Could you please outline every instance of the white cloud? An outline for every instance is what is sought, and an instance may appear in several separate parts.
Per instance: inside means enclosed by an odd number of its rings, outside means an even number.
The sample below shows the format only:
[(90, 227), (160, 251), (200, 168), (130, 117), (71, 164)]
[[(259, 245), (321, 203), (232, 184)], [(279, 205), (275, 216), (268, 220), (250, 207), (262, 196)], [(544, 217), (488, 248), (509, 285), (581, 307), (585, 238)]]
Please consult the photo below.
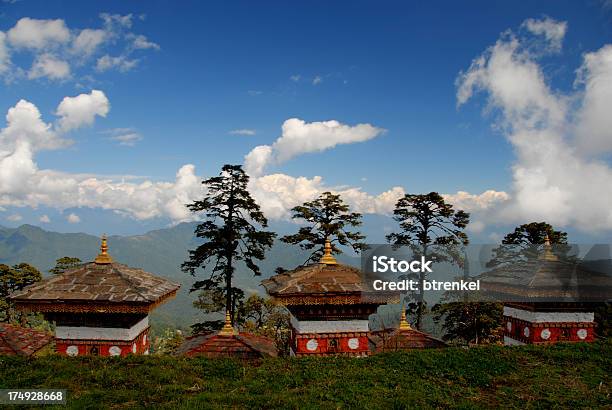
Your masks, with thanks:
[(322, 83), (323, 79), (321, 76), (315, 76), (313, 80), (312, 79), (312, 83), (313, 85), (317, 85), (321, 83)]
[(108, 70), (116, 68), (121, 72), (126, 72), (131, 70), (138, 64), (139, 60), (137, 59), (131, 59), (126, 56), (119, 56), (113, 57), (108, 54), (98, 58), (96, 65), (96, 70), (100, 72), (108, 71)]
[(10, 56), (9, 51), (6, 44), (6, 34), (0, 31), (0, 75), (5, 74), (9, 69), (11, 65)]
[(535, 35), (543, 36), (548, 42), (548, 48), (550, 51), (559, 52), (562, 47), (562, 42), (565, 36), (567, 29), (567, 22), (560, 22), (548, 17), (541, 19), (535, 19), (531, 18), (524, 21), (522, 26)]
[(81, 221), (80, 217), (77, 215), (73, 213), (71, 213), (67, 216), (66, 220), (70, 223), (73, 224), (80, 223)]
[(548, 84), (541, 65), (537, 61), (538, 55), (529, 51), (532, 39), (519, 38), (511, 34), (503, 36), (472, 63), (468, 71), (459, 75), (457, 97), (459, 106), (471, 98), (475, 92), (482, 91), (489, 97), (489, 109), (497, 110), (500, 114), (497, 126), (503, 131), (515, 150), (517, 157), (513, 167), (513, 191), (510, 199), (497, 215), (498, 220), (522, 223), (542, 219), (560, 227), (571, 225), (582, 230), (592, 231), (612, 228), (612, 185), (612, 170), (604, 158), (612, 150), (609, 111), (612, 101), (610, 82), (612, 67), (612, 48), (609, 44), (597, 51), (585, 54), (574, 92), (562, 93), (553, 91)]
[(45, 53), (38, 56), (34, 62), (28, 74), (28, 79), (36, 79), (45, 77), (51, 80), (63, 80), (69, 78), (71, 74), (70, 71), (70, 65), (65, 61), (58, 58), (52, 54), (48, 53)]
[(319, 152), (335, 147), (336, 145), (367, 141), (382, 134), (386, 130), (367, 124), (360, 124), (353, 126), (346, 125), (334, 120), (328, 121), (307, 123), (301, 119), (293, 118), (285, 121), (282, 126), (282, 135), (271, 146), (265, 145), (256, 147), (245, 156), (245, 170), (252, 175), (261, 175), (267, 166), (271, 164), (279, 164), (304, 153)]
[[(54, 128), (43, 121), (37, 108), (31, 103), (22, 100), (9, 110), (6, 127), (0, 131), (0, 207), (35, 207), (44, 206), (60, 210), (85, 207), (113, 210), (124, 215), (138, 219), (166, 217), (174, 221), (184, 221), (197, 219), (184, 205), (201, 198), (204, 193), (202, 178), (196, 174), (194, 165), (188, 164), (181, 167), (172, 182), (161, 182), (142, 179), (74, 174), (39, 168), (35, 161), (35, 152), (45, 149), (56, 149), (71, 143), (62, 137), (65, 128), (60, 126)], [(289, 219), (291, 208), (306, 201), (311, 200), (327, 190), (340, 194), (357, 212), (391, 214), (397, 200), (406, 192), (399, 186), (375, 195), (370, 194), (357, 187), (337, 187), (326, 185), (321, 177), (294, 177), (283, 174), (272, 174), (252, 178), (249, 188), (267, 216), (272, 219)], [(472, 195), (462, 192), (447, 196), (448, 200), (477, 211), (490, 207), (492, 202), (504, 199), (504, 194), (488, 191), (480, 195)], [(95, 119), (91, 112), (102, 112), (94, 109), (84, 110), (90, 115), (85, 115), (81, 109), (72, 108), (70, 104), (65, 104), (62, 111), (68, 117), (75, 115), (67, 129), (89, 123)], [(135, 132), (131, 127), (104, 131), (113, 136), (127, 135)], [(76, 97), (65, 101), (79, 101)], [(89, 98), (95, 93), (83, 94)]]
[[(35, 152), (45, 149), (55, 149), (68, 145), (70, 141), (63, 139), (61, 134), (64, 130), (87, 124), (102, 112), (99, 104), (94, 104), (74, 98), (57, 110), (66, 120), (66, 127), (59, 126), (55, 129), (41, 119), (40, 112), (33, 104), (23, 100), (10, 109), (6, 117), (8, 125), (0, 131), (0, 206), (31, 207), (45, 206), (61, 210), (78, 207), (87, 207), (114, 210), (138, 219), (145, 219), (157, 217), (168, 217), (175, 221), (189, 220), (195, 218), (184, 205), (202, 197), (202, 189), (201, 178), (195, 175), (195, 166), (188, 164), (180, 168), (174, 182), (157, 182), (145, 180), (131, 182), (129, 178), (105, 177), (67, 173), (46, 169), (40, 169), (35, 161)], [(94, 92), (84, 95), (90, 98), (95, 96)]]
[(290, 76), (290, 80), (294, 82), (299, 82), (301, 78), (301, 75), (297, 74)]
[(119, 145), (124, 146), (133, 147), (138, 142), (142, 140), (143, 138), (140, 134), (132, 132), (133, 133), (122, 134), (116, 135), (110, 138), (110, 139), (119, 143)]
[(144, 50), (148, 49), (159, 50), (160, 46), (157, 44), (148, 40), (146, 36), (140, 35), (130, 34), (127, 38), (132, 41), (131, 47), (136, 50)]
[(256, 134), (256, 131), (252, 129), (237, 129), (229, 131), (231, 132), (228, 133), (232, 135), (237, 135), (252, 136)]
[(12, 46), (19, 48), (42, 49), (66, 43), (70, 40), (70, 33), (63, 20), (59, 19), (51, 20), (47, 20), (33, 19), (28, 17), (24, 17), (19, 20), (15, 26), (8, 31), (8, 39)]
[(50, 223), (51, 221), (48, 215), (44, 214), (39, 218), (39, 222), (44, 223)]
[(95, 53), (98, 48), (107, 40), (109, 36), (107, 31), (100, 29), (83, 29), (74, 39), (72, 48), (74, 53), (89, 56)]
[(21, 215), (17, 214), (11, 214), (13, 215), (9, 215), (6, 219), (9, 221), (14, 222), (18, 222), (22, 220), (23, 219)]
[(60, 129), (65, 132), (87, 125), (92, 125), (96, 116), (106, 117), (110, 109), (110, 103), (104, 92), (97, 90), (93, 90), (88, 94), (81, 94), (75, 97), (65, 97), (57, 108), (56, 113), (60, 118), (58, 122)]
[[(27, 17), (21, 19), (5, 34), (0, 31), (0, 76), (7, 82), (23, 79), (37, 79), (64, 80), (91, 77), (92, 71), (102, 72), (113, 70), (127, 72), (134, 68), (140, 61), (134, 54), (141, 54), (149, 50), (159, 50), (160, 46), (143, 35), (132, 32), (133, 16), (103, 13), (100, 17), (102, 21), (101, 28), (91, 27), (79, 29), (69, 28), (63, 19), (34, 19)], [(12, 65), (10, 57), (13, 50), (29, 54), (33, 62), (30, 68), (22, 67), (18, 64)], [(29, 59), (18, 59), (19, 64)]]

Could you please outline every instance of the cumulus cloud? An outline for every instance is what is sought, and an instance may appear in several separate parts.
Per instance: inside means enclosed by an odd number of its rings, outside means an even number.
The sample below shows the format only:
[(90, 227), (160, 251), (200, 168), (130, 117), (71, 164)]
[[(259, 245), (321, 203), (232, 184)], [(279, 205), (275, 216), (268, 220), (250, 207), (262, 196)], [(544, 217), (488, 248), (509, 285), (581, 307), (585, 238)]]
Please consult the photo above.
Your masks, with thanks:
[(79, 216), (73, 213), (70, 213), (66, 218), (67, 221), (72, 224), (80, 223), (81, 220)]
[(58, 122), (60, 129), (65, 132), (87, 125), (92, 125), (96, 116), (106, 117), (110, 108), (110, 103), (104, 92), (97, 90), (93, 90), (88, 94), (81, 94), (75, 97), (65, 97), (57, 108), (56, 113), (60, 118)]
[(559, 52), (562, 47), (562, 42), (565, 36), (567, 29), (567, 22), (557, 21), (549, 17), (546, 17), (542, 19), (535, 19), (531, 18), (524, 21), (522, 25), (526, 29), (533, 34), (544, 37), (546, 39), (548, 47), (547, 47), (550, 51)]
[[(102, 72), (113, 70), (127, 72), (134, 68), (140, 60), (136, 55), (151, 50), (160, 50), (159, 45), (146, 37), (132, 31), (133, 19), (131, 14), (125, 15), (102, 13), (100, 17), (102, 22), (100, 27), (91, 27), (79, 29), (69, 28), (63, 19), (35, 19), (27, 17), (21, 18), (6, 34), (0, 31), (0, 74), (6, 82), (22, 79), (46, 79), (54, 81), (91, 76), (91, 70)], [(10, 57), (12, 49), (31, 56), (32, 64), (28, 69), (18, 64), (27, 64), (28, 58), (20, 59), (14, 68)], [(108, 54), (111, 48), (115, 56)]]
[(28, 17), (24, 17), (19, 20), (15, 26), (8, 31), (8, 39), (11, 45), (18, 48), (42, 49), (55, 46), (66, 43), (70, 41), (70, 32), (66, 26), (64, 21), (60, 19), (48, 20), (33, 19)]
[(106, 99), (93, 92), (89, 94), (81, 94), (87, 98), (69, 97), (60, 103), (57, 112), (60, 117), (57, 128), (43, 121), (37, 106), (22, 99), (6, 115), (7, 126), (0, 131), (0, 206), (33, 207), (45, 206), (61, 210), (71, 208), (86, 207), (113, 210), (138, 219), (145, 219), (157, 217), (167, 217), (175, 221), (191, 220), (193, 216), (184, 205), (202, 197), (201, 177), (196, 176), (194, 166), (189, 164), (181, 166), (173, 182), (161, 182), (125, 177), (121, 178), (75, 174), (39, 168), (35, 160), (36, 151), (60, 148), (69, 145), (70, 141), (64, 138), (62, 132), (92, 123), (96, 116), (107, 112), (106, 105), (95, 103)]
[[(612, 104), (610, 81), (612, 70), (612, 46), (606, 45), (598, 50), (585, 54), (577, 76), (576, 89), (566, 93), (554, 92), (548, 83), (538, 56), (529, 51), (531, 39), (509, 34), (504, 35), (473, 62), (469, 69), (458, 77), (457, 101), (460, 106), (480, 91), (488, 97), (489, 108), (500, 113), (495, 125), (501, 129), (515, 150), (517, 157), (513, 167), (513, 191), (510, 199), (497, 217), (508, 221), (520, 223), (535, 220), (544, 220), (558, 226), (572, 225), (583, 230), (612, 229), (612, 211), (609, 205), (612, 201), (612, 170), (605, 158), (612, 149), (612, 131), (610, 127), (609, 108)], [(550, 23), (527, 20), (525, 24), (538, 34), (543, 33), (548, 41), (550, 36), (543, 28), (534, 29)]]
[(21, 215), (19, 214), (12, 214), (5, 218), (9, 221), (14, 222), (18, 222), (22, 220), (23, 219)]
[(36, 58), (28, 74), (28, 79), (36, 79), (45, 77), (51, 80), (63, 80), (70, 77), (70, 65), (65, 61), (58, 58), (52, 54), (48, 53), (44, 53), (36, 57)]
[(329, 149), (341, 144), (347, 144), (367, 141), (380, 135), (386, 130), (367, 124), (359, 124), (354, 126), (346, 125), (334, 120), (328, 121), (307, 123), (301, 119), (293, 118), (285, 121), (282, 126), (282, 134), (271, 146), (265, 145), (256, 147), (245, 156), (245, 168), (250, 175), (261, 175), (268, 165), (282, 163), (294, 157), (305, 153), (318, 152)]
[(96, 50), (109, 38), (109, 34), (107, 31), (100, 29), (82, 29), (73, 41), (72, 52), (85, 56), (89, 56), (95, 53)]
[(139, 60), (135, 59), (131, 59), (126, 56), (117, 56), (113, 57), (108, 54), (98, 58), (96, 65), (96, 70), (100, 72), (109, 71), (107, 70), (116, 69), (121, 72), (125, 72), (129, 71), (134, 68), (138, 64)]
[(45, 214), (41, 216), (40, 215), (39, 222), (44, 223), (50, 223), (51, 221), (48, 215)]
[[(89, 101), (97, 95), (93, 92), (81, 98), (69, 97), (63, 100), (57, 112), (60, 117), (55, 127), (43, 121), (39, 111), (32, 103), (22, 100), (8, 111), (6, 127), (0, 131), (0, 207), (37, 207), (44, 206), (61, 210), (86, 207), (111, 210), (136, 219), (166, 217), (176, 222), (192, 220), (196, 218), (184, 205), (201, 198), (204, 193), (204, 188), (194, 166), (188, 163), (178, 170), (173, 181), (153, 181), (142, 178), (128, 177), (111, 177), (75, 174), (39, 168), (34, 155), (41, 150), (56, 149), (67, 146), (71, 142), (63, 137), (64, 131), (92, 123), (97, 116), (108, 111), (99, 109), (109, 104), (96, 104)], [(402, 187), (394, 187), (378, 194), (370, 194), (357, 187), (336, 187), (325, 184), (322, 177), (295, 177), (279, 173), (253, 177), (248, 188), (270, 219), (288, 219), (292, 207), (315, 198), (323, 192), (330, 191), (340, 194), (354, 210), (365, 213), (391, 214), (396, 202), (405, 192)], [(503, 200), (504, 194), (488, 191), (480, 195), (473, 195), (463, 192), (447, 196), (448, 200), (470, 210), (487, 209), (493, 202)], [(136, 133), (131, 127), (104, 131), (112, 136), (120, 136)]]

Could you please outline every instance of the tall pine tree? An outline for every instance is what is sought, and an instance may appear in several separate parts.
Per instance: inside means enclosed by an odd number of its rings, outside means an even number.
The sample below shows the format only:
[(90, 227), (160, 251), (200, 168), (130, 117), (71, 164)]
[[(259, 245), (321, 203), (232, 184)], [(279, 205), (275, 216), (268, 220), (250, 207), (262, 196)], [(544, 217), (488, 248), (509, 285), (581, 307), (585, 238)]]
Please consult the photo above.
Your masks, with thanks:
[[(189, 209), (203, 217), (204, 221), (195, 228), (195, 236), (203, 240), (201, 244), (189, 252), (189, 259), (182, 264), (182, 270), (194, 276), (202, 269), (209, 278), (195, 282), (191, 290), (201, 292), (199, 304), (207, 313), (218, 312), (224, 308), (229, 313), (233, 323), (240, 291), (231, 284), (237, 263), (243, 263), (256, 275), (260, 275), (260, 270), (255, 261), (264, 259), (265, 251), (271, 247), (276, 234), (265, 230), (267, 226), (267, 220), (247, 189), (249, 178), (240, 165), (225, 165), (218, 176), (202, 181), (206, 188), (205, 197), (188, 205)], [(214, 326), (209, 322), (210, 326), (203, 327), (218, 327), (222, 321), (218, 321)], [(225, 301), (224, 306), (219, 303), (220, 298)], [(194, 328), (203, 328), (195, 324)]]
[[(387, 235), (387, 241), (395, 245), (409, 247), (417, 259), (420, 255), (435, 263), (444, 262), (461, 264), (461, 246), (468, 245), (468, 238), (464, 231), (469, 222), (469, 214), (461, 210), (455, 210), (451, 204), (446, 203), (443, 197), (435, 191), (428, 194), (407, 194), (398, 200), (394, 212), (394, 220), (399, 223), (400, 231)], [(422, 289), (416, 294), (417, 298), (414, 304), (416, 319), (416, 328), (421, 329), (423, 316), (425, 309), (424, 293)], [(426, 278), (426, 272), (417, 273), (416, 279), (421, 284)]]

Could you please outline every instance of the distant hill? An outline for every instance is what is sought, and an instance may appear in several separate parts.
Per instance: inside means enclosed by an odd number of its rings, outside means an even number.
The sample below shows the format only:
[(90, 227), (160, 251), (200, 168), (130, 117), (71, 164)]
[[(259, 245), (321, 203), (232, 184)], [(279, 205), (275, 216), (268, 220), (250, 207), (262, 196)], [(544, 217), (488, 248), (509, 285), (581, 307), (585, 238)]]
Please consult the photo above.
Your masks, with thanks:
[[(193, 234), (196, 223), (182, 223), (172, 227), (151, 231), (141, 235), (127, 236), (109, 236), (109, 252), (115, 260), (182, 283), (182, 287), (176, 298), (156, 309), (152, 316), (153, 327), (168, 326), (186, 329), (192, 324), (202, 319), (202, 314), (191, 306), (195, 295), (188, 292), (195, 279), (179, 270), (181, 263), (187, 259), (189, 249), (194, 249), (197, 243)], [(77, 257), (84, 261), (92, 261), (98, 253), (101, 238), (83, 233), (64, 233), (50, 232), (33, 225), (23, 225), (17, 228), (0, 227), (0, 263), (11, 265), (21, 262), (26, 262), (36, 267), (46, 274), (55, 264), (56, 259), (65, 256)], [(275, 246), (266, 254), (266, 259), (259, 263), (262, 273), (262, 277), (255, 277), (245, 266), (237, 266), (235, 283), (247, 292), (264, 292), (260, 284), (261, 280), (273, 274), (276, 268), (280, 266), (291, 269), (304, 262), (308, 255), (295, 246), (289, 246), (276, 240)], [(378, 215), (366, 215), (361, 230), (373, 242), (382, 242), (385, 233), (394, 222), (390, 218)], [(296, 231), (296, 225), (289, 222), (275, 222), (269, 227), (280, 236)], [(344, 263), (359, 265), (359, 259), (353, 256), (343, 256), (339, 259)]]

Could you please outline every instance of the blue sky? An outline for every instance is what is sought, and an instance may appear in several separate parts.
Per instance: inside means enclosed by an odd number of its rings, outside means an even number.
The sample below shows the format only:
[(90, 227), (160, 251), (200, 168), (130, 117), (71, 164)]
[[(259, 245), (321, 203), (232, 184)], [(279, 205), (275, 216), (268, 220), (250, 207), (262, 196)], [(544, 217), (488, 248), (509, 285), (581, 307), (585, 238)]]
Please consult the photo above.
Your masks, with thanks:
[[(583, 64), (585, 53), (595, 52), (612, 41), (612, 6), (601, 1), (483, 2), (323, 2), (85, 2), (24, 0), (0, 3), (0, 31), (6, 33), (13, 75), (0, 84), (0, 109), (4, 114), (22, 98), (36, 105), (47, 125), (58, 121), (57, 108), (63, 98), (102, 90), (110, 108), (105, 114), (60, 136), (74, 142), (66, 147), (36, 150), (34, 158), (37, 169), (58, 171), (66, 175), (90, 174), (97, 179), (129, 180), (173, 183), (178, 169), (193, 163), (197, 177), (214, 175), (224, 163), (240, 163), (255, 146), (274, 144), (286, 119), (299, 118), (307, 124), (333, 120), (350, 127), (366, 123), (381, 131), (361, 142), (342, 143), (321, 151), (296, 153), (289, 160), (271, 161), (263, 175), (282, 174), (293, 178), (322, 176), (324, 186), (335, 190), (354, 189), (374, 197), (397, 186), (408, 192), (436, 191), (451, 195), (463, 190), (475, 196), (491, 189), (517, 199), (514, 170), (518, 153), (498, 116), (507, 107), (490, 103), (495, 89), (485, 85), (458, 108), (458, 75), (469, 70), (472, 60), (486, 52), (506, 30), (512, 30), (526, 48), (540, 37), (523, 25), (528, 18), (567, 24), (561, 52), (531, 53), (552, 93), (577, 98), (576, 72)], [(105, 201), (105, 210), (96, 209), (94, 201), (27, 200), (7, 189), (0, 224), (10, 226), (31, 222), (54, 230), (99, 232), (110, 227), (118, 233), (136, 233), (183, 219), (165, 212), (159, 198), (161, 211), (144, 216)], [(62, 43), (33, 49), (9, 33), (23, 17), (40, 21), (61, 19), (71, 36)], [(131, 17), (129, 26), (107, 26), (107, 39), (85, 58), (68, 53), (69, 44), (83, 29), (103, 30), (102, 14)], [(520, 212), (507, 211), (499, 220), (491, 209), (474, 209), (484, 226), (473, 233), (488, 239), (525, 219), (543, 216), (522, 207)], [(67, 61), (71, 74), (56, 78), (32, 75), (32, 66), (42, 53)], [(608, 238), (609, 229), (585, 230), (585, 220), (554, 216), (565, 229), (587, 231), (586, 238)], [(138, 61), (130, 68), (96, 69), (102, 56)], [(148, 46), (139, 48), (130, 44), (136, 36), (145, 36)], [(273, 219), (287, 216), (273, 203)], [(180, 201), (195, 195), (191, 187), (188, 194), (176, 194)], [(231, 130), (249, 130), (250, 135), (232, 135)], [(72, 213), (78, 216), (79, 222), (65, 220)], [(111, 138), (128, 136), (123, 145)], [(51, 222), (39, 221), (46, 214)]]

